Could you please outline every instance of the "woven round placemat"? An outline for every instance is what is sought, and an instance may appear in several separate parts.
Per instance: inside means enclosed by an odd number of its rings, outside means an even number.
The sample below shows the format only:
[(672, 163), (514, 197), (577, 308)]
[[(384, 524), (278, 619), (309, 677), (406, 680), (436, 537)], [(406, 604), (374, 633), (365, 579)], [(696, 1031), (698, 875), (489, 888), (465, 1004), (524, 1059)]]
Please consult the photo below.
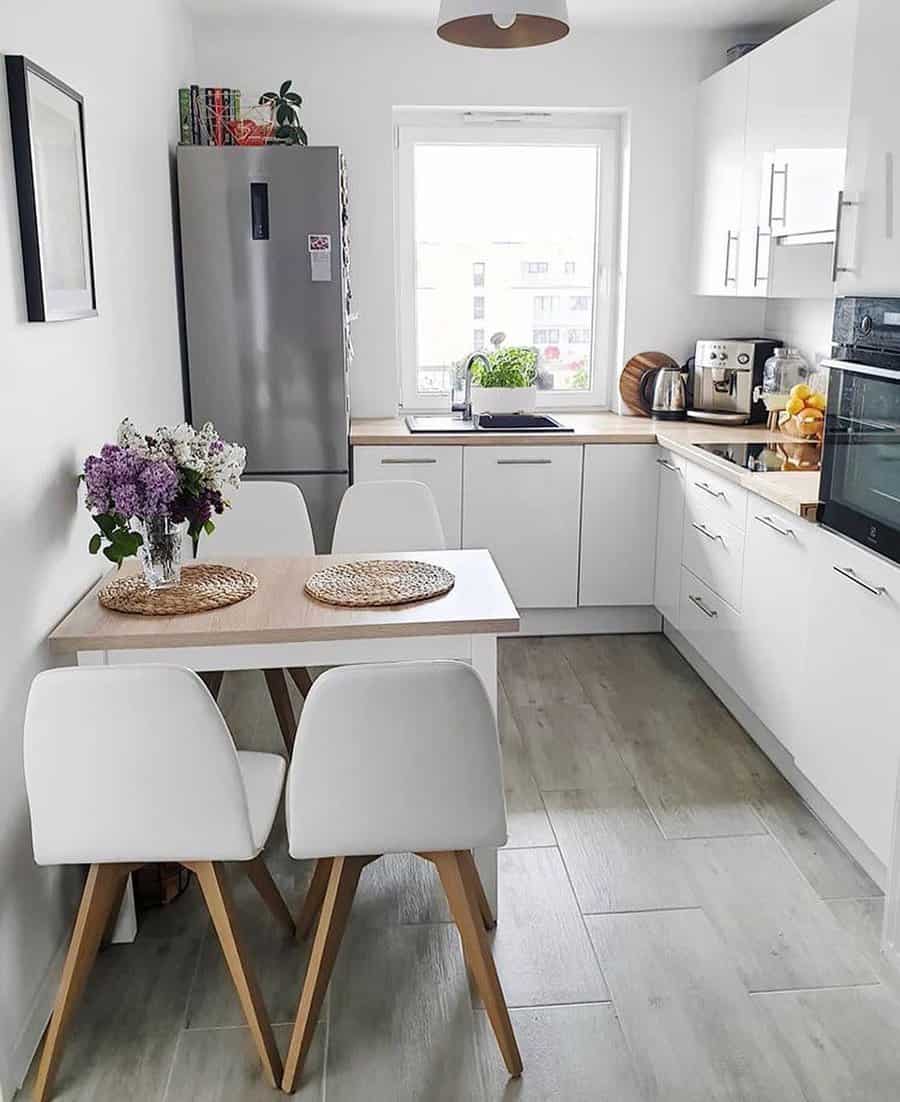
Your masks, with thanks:
[(99, 592), (99, 602), (105, 607), (119, 612), (162, 616), (186, 614), (217, 609), (243, 600), (255, 593), (258, 586), (258, 579), (251, 573), (226, 566), (208, 563), (183, 566), (181, 573), (181, 584), (172, 588), (151, 590), (141, 575), (114, 580)]
[(455, 585), (455, 577), (450, 571), (430, 563), (407, 560), (367, 560), (336, 564), (314, 573), (306, 582), (305, 591), (315, 599), (328, 604), (351, 607), (374, 607), (406, 604), (425, 600), (447, 593)]

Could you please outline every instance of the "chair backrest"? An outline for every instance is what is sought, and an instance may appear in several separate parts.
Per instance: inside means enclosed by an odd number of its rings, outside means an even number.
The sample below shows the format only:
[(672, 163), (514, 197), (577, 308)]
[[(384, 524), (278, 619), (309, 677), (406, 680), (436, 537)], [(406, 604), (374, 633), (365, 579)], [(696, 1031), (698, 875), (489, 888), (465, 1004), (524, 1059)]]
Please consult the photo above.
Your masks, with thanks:
[(497, 728), (492, 708), (479, 675), (466, 663), (442, 660), (353, 666), (331, 669), (317, 679), (305, 700), (288, 776), (286, 809), (290, 852), (296, 858), (462, 849), (505, 844), (506, 818)]
[(372, 481), (352, 484), (344, 494), (335, 525), (332, 548), (334, 553), (442, 550), (446, 545), (438, 510), (431, 490), (423, 483), (412, 481)]
[(32, 683), (25, 715), (24, 760), (35, 860), (40, 864), (202, 860), (246, 860), (255, 855), (247, 799), (237, 753), (221, 713), (199, 676), (183, 668), (155, 665), (57, 669), (40, 673)]
[(217, 530), (209, 537), (201, 537), (200, 557), (207, 558), (223, 555), (314, 555), (315, 551), (311, 525), (306, 504), (299, 487), (292, 482), (244, 480), (239, 491), (233, 497), (231, 506), (222, 515), (213, 517)]

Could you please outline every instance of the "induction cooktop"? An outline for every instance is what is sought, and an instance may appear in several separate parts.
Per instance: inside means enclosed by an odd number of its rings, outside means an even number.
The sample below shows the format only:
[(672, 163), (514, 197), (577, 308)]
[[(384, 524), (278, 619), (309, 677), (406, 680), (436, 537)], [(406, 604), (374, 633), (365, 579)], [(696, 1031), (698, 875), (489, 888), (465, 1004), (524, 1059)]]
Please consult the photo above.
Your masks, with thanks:
[(752, 472), (762, 473), (788, 471), (819, 471), (821, 464), (821, 445), (816, 442), (793, 441), (763, 443), (701, 443), (694, 445), (720, 458)]

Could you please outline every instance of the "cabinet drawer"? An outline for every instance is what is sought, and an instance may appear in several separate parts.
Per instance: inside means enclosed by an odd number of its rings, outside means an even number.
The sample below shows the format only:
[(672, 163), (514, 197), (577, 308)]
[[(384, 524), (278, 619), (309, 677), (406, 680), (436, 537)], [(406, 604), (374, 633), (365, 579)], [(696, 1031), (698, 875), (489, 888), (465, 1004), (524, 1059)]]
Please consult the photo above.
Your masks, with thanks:
[(533, 446), (469, 447), (464, 450), (463, 547), (486, 548), (491, 552), (517, 606), (521, 608), (568, 608), (577, 606), (582, 464), (582, 446), (553, 445), (545, 447)]
[(696, 502), (694, 508), (688, 511), (685, 522), (682, 559), (683, 565), (737, 610), (741, 605), (741, 595), (745, 533), (722, 519), (716, 506), (703, 503), (702, 510)]
[(740, 615), (687, 569), (683, 567), (679, 608), (680, 630), (687, 640), (730, 686), (742, 696), (742, 683), (738, 658), (741, 621)]
[(398, 446), (381, 447), (360, 446), (353, 449), (354, 467), (353, 476), (354, 482), (398, 480), (418, 481), (427, 485), (434, 495), (448, 548), (460, 548), (461, 542), (462, 446)]
[(709, 516), (719, 522), (723, 521), (741, 530), (745, 529), (748, 491), (730, 480), (695, 464), (689, 462), (687, 482), (687, 501), (689, 513), (695, 507), (707, 511)]

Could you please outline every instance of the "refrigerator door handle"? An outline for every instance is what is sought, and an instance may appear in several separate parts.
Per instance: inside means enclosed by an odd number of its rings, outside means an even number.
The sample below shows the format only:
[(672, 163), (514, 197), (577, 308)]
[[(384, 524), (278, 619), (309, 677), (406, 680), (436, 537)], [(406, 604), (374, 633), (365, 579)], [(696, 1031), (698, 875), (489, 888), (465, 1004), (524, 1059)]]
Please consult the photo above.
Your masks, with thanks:
[(263, 182), (250, 182), (251, 229), (252, 240), (269, 240), (270, 233), (269, 222), (269, 206), (268, 185)]

